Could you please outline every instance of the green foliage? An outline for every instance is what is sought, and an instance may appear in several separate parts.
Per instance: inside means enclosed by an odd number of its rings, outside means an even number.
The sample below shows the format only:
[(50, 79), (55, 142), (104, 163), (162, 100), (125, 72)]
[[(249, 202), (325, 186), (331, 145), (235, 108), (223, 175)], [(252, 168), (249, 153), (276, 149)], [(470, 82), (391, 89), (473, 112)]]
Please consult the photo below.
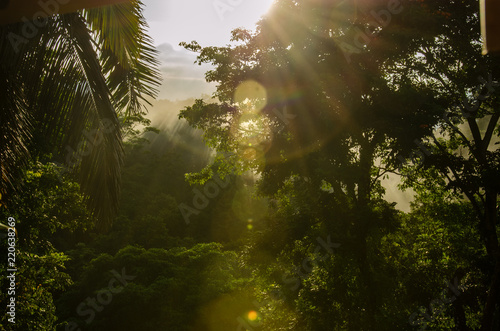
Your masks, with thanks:
[[(92, 221), (90, 213), (87, 209), (78, 184), (66, 178), (61, 168), (51, 163), (45, 164), (38, 162), (33, 164), (25, 173), (23, 182), (24, 194), (16, 197), (10, 201), (9, 208), (0, 210), (4, 218), (13, 217), (17, 220), (16, 227), (19, 237), (17, 246), (22, 250), (38, 254), (43, 254), (53, 250), (54, 246), (65, 249), (77, 243), (71, 241), (72, 237), (76, 236), (78, 232), (86, 231), (92, 227)], [(69, 236), (64, 240), (58, 236), (63, 233)]]
[[(8, 327), (8, 330), (53, 330), (56, 324), (57, 318), (55, 313), (56, 309), (53, 298), (54, 294), (60, 293), (68, 288), (72, 283), (71, 279), (65, 271), (65, 263), (69, 258), (62, 253), (59, 253), (54, 250), (42, 255), (38, 255), (19, 250), (16, 255), (16, 261), (19, 271), (16, 275), (16, 288), (15, 292), (16, 306), (15, 324), (8, 322), (9, 315), (3, 313), (0, 324)], [(0, 298), (3, 307), (7, 305), (7, 292), (2, 291)], [(6, 271), (4, 264), (0, 268), (0, 274), (3, 280), (11, 273)], [(7, 283), (3, 283), (4, 288), (8, 288)]]
[(38, 24), (34, 35), (29, 38), (21, 37), (29, 23), (21, 22), (16, 24), (4, 25), (0, 28), (0, 53), (1, 91), (0, 128), (2, 132), (0, 158), (2, 166), (0, 192), (6, 198), (20, 193), (20, 187), (16, 183), (20, 182), (22, 170), (32, 157), (53, 155), (50, 161), (57, 161), (64, 164), (70, 171), (74, 171), (98, 224), (104, 228), (109, 225), (117, 211), (122, 157), (122, 138), (119, 115), (123, 114), (124, 122), (128, 121), (127, 116), (143, 116), (142, 103), (156, 96), (156, 88), (160, 82), (155, 51), (150, 38), (144, 33), (147, 27), (142, 14), (142, 5), (140, 1), (131, 1), (76, 13), (49, 16), (43, 25)]
[[(226, 294), (234, 292), (242, 286), (244, 278), (235, 253), (223, 251), (220, 245), (212, 243), (208, 244), (199, 244), (190, 249), (180, 247), (168, 250), (158, 249), (146, 249), (129, 246), (122, 249), (114, 256), (103, 254), (89, 263), (74, 289), (63, 295), (59, 302), (64, 318), (78, 323), (83, 330), (121, 330), (125, 329), (142, 330), (156, 330), (161, 329), (184, 330), (203, 329), (205, 324), (201, 308)], [(77, 315), (76, 308), (88, 297), (95, 297), (101, 289), (106, 289), (109, 281), (112, 277), (111, 270), (126, 270), (125, 274), (134, 278), (118, 293), (113, 295), (112, 300), (101, 312), (96, 312), (95, 318), (90, 324), (85, 322), (87, 315)], [(221, 326), (220, 330), (229, 330), (230, 326)], [(235, 328), (236, 316), (233, 321)]]
[[(79, 232), (89, 229), (92, 225), (91, 213), (86, 209), (84, 199), (80, 192), (79, 185), (64, 178), (59, 167), (52, 164), (35, 163), (31, 165), (25, 173), (23, 182), (24, 194), (11, 199), (8, 210), (1, 208), (0, 213), (3, 220), (13, 216), (16, 221), (16, 265), (18, 269), (16, 273), (16, 325), (7, 322), (8, 315), (2, 315), (1, 324), (10, 326), (10, 330), (49, 330), (55, 327), (57, 318), (55, 314), (54, 296), (59, 294), (70, 286), (72, 282), (65, 269), (65, 265), (70, 258), (57, 250), (71, 247), (76, 243), (71, 241), (78, 237)], [(6, 276), (12, 274), (6, 270), (6, 264), (1, 264), (0, 269), (0, 275), (3, 280), (7, 280)], [(3, 306), (6, 306), (7, 292), (3, 290), (0, 298)], [(3, 239), (0, 244), (3, 252), (7, 252), (7, 241)], [(9, 287), (4, 283), (4, 288)]]
[[(500, 276), (493, 266), (498, 263), (498, 216), (497, 153), (491, 143), (498, 124), (496, 81), (485, 81), (488, 72), (498, 73), (498, 63), (480, 54), (477, 4), (469, 1), (402, 1), (398, 10), (379, 3), (355, 5), (282, 0), (276, 2), (271, 12), (259, 22), (255, 33), (238, 29), (232, 33), (235, 44), (222, 47), (202, 47), (196, 42), (180, 44), (199, 54), (198, 63), (209, 63), (215, 67), (206, 74), (207, 81), (218, 83), (216, 95), (221, 103), (208, 104), (200, 100), (180, 113), (192, 126), (203, 130), (207, 144), (221, 152), (232, 152), (238, 159), (227, 158), (226, 163), (240, 169), (249, 157), (257, 166), (251, 168), (260, 174), (260, 190), (276, 202), (265, 230), (257, 236), (249, 261), (272, 264), (261, 276), (267, 277), (261, 290), (269, 298), (271, 287), (276, 286), (286, 293), (284, 302), (275, 304), (286, 313), (268, 306), (276, 314), (262, 319), (267, 327), (317, 330), (342, 329), (404, 329), (410, 327), (407, 319), (419, 298), (408, 296), (414, 283), (429, 286), (420, 292), (428, 294), (439, 287), (436, 282), (469, 268), (465, 287), (474, 284), (479, 289), (464, 294), (442, 320), (432, 319), (433, 325), (441, 328), (491, 325), (497, 305), (492, 293), (486, 300), (490, 279), (494, 287)], [(334, 233), (343, 246), (330, 262), (317, 267), (306, 277), (301, 277), (299, 294), (287, 292), (282, 285), (276, 285), (275, 275), (284, 265), (298, 266), (310, 254), (310, 246), (318, 233)], [(379, 179), (398, 168), (405, 177), (405, 186), (414, 188), (424, 202), (444, 213), (443, 220), (421, 208), (412, 212), (409, 221), (383, 200), (384, 190)], [(389, 272), (402, 272), (382, 254), (388, 243), (404, 233), (416, 241), (403, 249), (412, 259), (406, 262), (414, 279), (408, 280), (402, 273), (393, 279)], [(262, 155), (251, 144), (244, 147), (248, 153), (240, 151), (239, 144), (246, 140), (236, 133), (256, 123), (246, 112), (263, 116), (271, 133), (263, 140), (267, 146)], [(345, 48), (345, 42), (358, 43), (374, 23), (367, 13), (384, 16), (376, 32), (365, 35), (364, 46)], [(256, 107), (262, 100), (252, 90), (242, 97), (242, 87), (251, 83), (266, 92), (265, 107)], [(403, 167), (406, 157), (419, 148), (423, 150), (410, 166)], [(445, 247), (467, 246), (456, 255), (444, 254)], [(457, 224), (466, 225), (467, 232), (452, 232)], [(480, 244), (483, 240), (491, 259), (488, 263)], [(480, 255), (485, 268), (471, 262)], [(483, 322), (476, 317), (485, 302)], [(474, 81), (481, 74), (484, 83), (478, 88)], [(433, 278), (432, 282), (415, 282), (424, 276)], [(463, 202), (461, 193), (469, 199), (471, 206)], [(468, 103), (477, 106), (470, 113)], [(353, 16), (339, 14), (353, 11)], [(466, 124), (471, 132), (462, 130)]]
[[(78, 42), (90, 39), (83, 27), (88, 25), (99, 46), (94, 53), (104, 70), (100, 82), (108, 85), (111, 106), (119, 115), (126, 138), (121, 205), (110, 232), (99, 233), (92, 229), (91, 217), (77, 184), (65, 178), (54, 164), (35, 163), (24, 174), (24, 194), (9, 198), (8, 210), (18, 221), (20, 272), (19, 296), (25, 301), (19, 307), (20, 329), (64, 329), (68, 323), (86, 330), (336, 330), (469, 330), (498, 328), (499, 313), (495, 287), (499, 279), (498, 156), (498, 61), (480, 54), (477, 1), (402, 1), (392, 10), (382, 1), (335, 2), (279, 0), (253, 31), (234, 29), (231, 46), (202, 48), (196, 41), (182, 46), (199, 54), (197, 62), (214, 65), (206, 75), (207, 82), (217, 82), (216, 101), (196, 100), (179, 112), (179, 123), (162, 130), (152, 129), (140, 103), (153, 94), (158, 74), (148, 65), (154, 64), (154, 49), (143, 31), (145, 25), (138, 2), (53, 19), (70, 30)], [(387, 200), (382, 180), (389, 172), (402, 176), (401, 189), (411, 189), (416, 194), (409, 213), (403, 213)], [(18, 117), (19, 126), (5, 133), (4, 138), (21, 156), (26, 124)], [(74, 78), (94, 67), (77, 70), (65, 61), (62, 71)], [(11, 79), (3, 83), (11, 96), (23, 92)], [(27, 106), (20, 95), (9, 107), (25, 113)], [(192, 207), (188, 223), (180, 204)], [(23, 159), (6, 159), (9, 167)], [(44, 58), (55, 62), (59, 58), (47, 53)], [(70, 90), (72, 85), (58, 88), (53, 93)], [(374, 11), (381, 26), (373, 27)], [(90, 116), (81, 128), (91, 126)]]

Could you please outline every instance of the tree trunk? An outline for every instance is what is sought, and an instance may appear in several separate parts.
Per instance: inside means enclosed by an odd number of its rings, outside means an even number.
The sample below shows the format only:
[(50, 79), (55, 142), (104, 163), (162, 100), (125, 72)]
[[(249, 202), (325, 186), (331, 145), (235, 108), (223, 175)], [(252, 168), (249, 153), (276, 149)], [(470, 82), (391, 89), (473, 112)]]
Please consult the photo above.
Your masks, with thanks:
[(358, 217), (357, 224), (357, 230), (360, 253), (359, 258), (361, 277), (365, 286), (367, 295), (366, 317), (367, 325), (378, 330), (376, 314), (378, 307), (377, 302), (376, 285), (373, 279), (373, 272), (368, 257), (368, 252), (367, 239), (373, 224), (370, 223), (371, 219), (370, 214), (371, 178), (371, 170), (373, 163), (374, 146), (376, 146), (376, 133), (370, 142), (369, 138), (363, 137), (361, 142), (359, 166), (359, 171), (357, 197), (357, 213)]
[(489, 331), (493, 330), (493, 323), (500, 293), (500, 253), (496, 231), (497, 215), (497, 191), (490, 189), (486, 189), (484, 223), (484, 228), (486, 235), (486, 246), (488, 254), (492, 259), (495, 266), (483, 314), (481, 325), (481, 330), (485, 331)]

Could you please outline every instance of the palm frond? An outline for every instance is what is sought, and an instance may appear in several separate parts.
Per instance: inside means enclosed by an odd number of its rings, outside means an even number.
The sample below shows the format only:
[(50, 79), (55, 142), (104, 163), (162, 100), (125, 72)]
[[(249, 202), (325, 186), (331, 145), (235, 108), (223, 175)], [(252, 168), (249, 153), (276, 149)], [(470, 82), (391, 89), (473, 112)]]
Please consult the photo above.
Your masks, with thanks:
[(100, 53), (100, 58), (107, 81), (112, 93), (116, 108), (126, 117), (145, 113), (142, 107), (143, 103), (150, 104), (149, 99), (156, 97), (161, 79), (158, 69), (157, 52), (151, 39), (146, 33), (147, 25), (142, 14), (143, 6), (140, 1), (131, 1), (96, 9), (85, 11), (85, 15), (93, 32), (96, 34)]
[(30, 113), (27, 106), (22, 88), (14, 75), (0, 67), (0, 107), (0, 194), (7, 198), (13, 193), (19, 192), (20, 188), (20, 184), (17, 180), (21, 174), (21, 169), (25, 166), (30, 154), (28, 149), (28, 145), (31, 139), (31, 128)]
[(21, 187), (18, 179), (22, 173), (22, 168), (25, 166), (30, 155), (28, 147), (32, 137), (31, 113), (27, 103), (22, 81), (19, 78), (17, 70), (20, 64), (18, 53), (24, 48), (25, 43), (18, 44), (13, 42), (17, 36), (21, 35), (22, 24), (17, 24), (13, 25), (5, 26), (0, 27), (0, 193), (7, 202), (10, 195), (20, 192)]
[(51, 16), (43, 27), (39, 27), (35, 36), (13, 46), (7, 37), (10, 32), (22, 37), (22, 24), (0, 27), (0, 61), (0, 127), (2, 131), (0, 138), (0, 193), (6, 196), (15, 191), (24, 161), (30, 157), (29, 149), (36, 155), (52, 154), (76, 172), (83, 191), (100, 227), (105, 228), (110, 225), (118, 206), (120, 175), (123, 151), (118, 117), (142, 115), (142, 103), (155, 96), (159, 80), (155, 50), (145, 32), (145, 24), (140, 1), (101, 8), (79, 13)]
[(105, 227), (109, 226), (117, 210), (120, 184), (121, 167), (123, 154), (120, 128), (117, 115), (111, 100), (111, 95), (100, 65), (90, 32), (81, 14), (68, 14), (63, 17), (62, 22), (68, 36), (67, 42), (69, 61), (73, 66), (71, 71), (75, 71), (80, 77), (75, 81), (67, 81), (65, 85), (76, 92), (72, 103), (79, 106), (72, 111), (73, 118), (72, 123), (85, 123), (84, 132), (79, 131), (84, 141), (77, 150), (77, 156), (81, 156), (81, 163), (79, 169), (79, 178), (83, 191), (88, 198), (91, 210), (94, 211), (100, 226)]

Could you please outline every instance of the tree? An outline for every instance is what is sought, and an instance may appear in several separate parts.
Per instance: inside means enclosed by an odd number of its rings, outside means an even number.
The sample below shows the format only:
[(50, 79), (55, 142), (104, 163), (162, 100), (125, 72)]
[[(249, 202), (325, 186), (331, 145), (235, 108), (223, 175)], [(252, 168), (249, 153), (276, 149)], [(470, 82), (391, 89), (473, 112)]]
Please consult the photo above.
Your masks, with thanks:
[[(40, 163), (30, 164), (23, 176), (24, 186), (26, 190), (23, 195), (15, 196), (10, 200), (10, 206), (16, 212), (7, 212), (3, 207), (0, 211), (2, 219), (14, 218), (16, 238), (15, 245), (15, 265), (18, 271), (14, 273), (16, 281), (13, 289), (16, 293), (9, 291), (2, 291), (0, 297), (3, 306), (7, 305), (9, 298), (15, 297), (16, 305), (15, 324), (8, 321), (11, 316), (4, 314), (0, 324), (12, 330), (47, 330), (54, 329), (57, 323), (56, 310), (54, 299), (73, 283), (65, 268), (69, 257), (60, 251), (65, 248), (71, 248), (78, 233), (91, 227), (91, 216), (86, 206), (78, 184), (66, 179), (61, 174), (61, 169), (52, 164), (44, 165)], [(2, 264), (0, 271), (1, 278), (7, 281), (12, 272), (7, 272), (7, 264)], [(7, 240), (3, 239), (0, 244), (1, 251), (7, 253)], [(5, 288), (10, 288), (5, 284)]]
[[(183, 46), (199, 53), (198, 62), (212, 63), (216, 67), (205, 75), (207, 80), (220, 83), (216, 94), (222, 102), (220, 106), (197, 103), (182, 113), (194, 126), (204, 129), (208, 142), (222, 150), (239, 150), (241, 137), (232, 132), (250, 126), (247, 122), (257, 122), (254, 116), (245, 115), (245, 106), (253, 101), (254, 108), (269, 121), (260, 130), (266, 133), (265, 143), (256, 148), (247, 144), (244, 149), (260, 149), (262, 153), (253, 153), (262, 159), (254, 168), (261, 172), (264, 191), (273, 194), (288, 182), (310, 181), (310, 190), (318, 190), (325, 182), (334, 197), (353, 207), (353, 229), (358, 245), (361, 273), (368, 291), (367, 316), (373, 316), (377, 306), (367, 244), (372, 240), (381, 223), (374, 213), (380, 192), (377, 180), (387, 171), (396, 172), (410, 155), (418, 169), (418, 160), (423, 160), (423, 169), (434, 168), (440, 170), (428, 176), (418, 170), (413, 174), (403, 173), (415, 185), (424, 185), (434, 181), (465, 195), (475, 209), (479, 220), (479, 232), (489, 253), (491, 268), (485, 270), (491, 280), (483, 314), (482, 329), (490, 330), (498, 310), (500, 279), (498, 236), (498, 152), (494, 146), (498, 133), (498, 93), (494, 77), (499, 74), (497, 59), (482, 56), (477, 1), (408, 1), (384, 3), (359, 1), (352, 7), (331, 2), (277, 1), (272, 12), (259, 23), (255, 33), (239, 30), (233, 32), (234, 46), (203, 48), (194, 42)], [(258, 82), (249, 93), (248, 79)], [(242, 86), (246, 87), (246, 96), (241, 97)], [(376, 319), (367, 317), (377, 327)], [(383, 160), (379, 167), (375, 160)]]
[(142, 15), (142, 5), (139, 0), (111, 6), (62, 15), (53, 15), (47, 18), (0, 27), (0, 88), (0, 126), (2, 133), (0, 137), (0, 193), (7, 199), (5, 205), (20, 188), (20, 175), (29, 158), (53, 156), (53, 160), (65, 164), (67, 168), (78, 173), (78, 179), (100, 227), (109, 225), (116, 211), (118, 202), (120, 170), (122, 154), (120, 123), (132, 116), (141, 116), (145, 113), (142, 104), (155, 95), (159, 80), (155, 50), (150, 39), (145, 33), (146, 24)]
[[(500, 153), (497, 147), (499, 134), (499, 121), (500, 117), (498, 79), (500, 75), (500, 66), (497, 58), (481, 54), (481, 41), (478, 7), (477, 1), (446, 1), (430, 2), (424, 1), (421, 5), (433, 19), (429, 20), (428, 31), (432, 32), (433, 38), (429, 38), (422, 34), (407, 44), (408, 49), (412, 49), (410, 56), (388, 68), (396, 87), (403, 83), (432, 89), (443, 110), (435, 123), (428, 123), (432, 128), (421, 141), (416, 141), (415, 149), (419, 149), (411, 172), (405, 172), (409, 184), (415, 187), (432, 186), (438, 183), (444, 188), (461, 193), (463, 198), (467, 199), (476, 212), (479, 240), (483, 242), (489, 257), (490, 269), (486, 271), (488, 282), (488, 293), (484, 306), (481, 330), (490, 330), (494, 328), (493, 321), (500, 316), (499, 304), (500, 290), (500, 250), (498, 242), (499, 221), (498, 196), (500, 189)], [(426, 169), (435, 169), (431, 177)], [(435, 181), (436, 174), (444, 180)], [(409, 17), (409, 24), (416, 24)]]
[[(236, 317), (240, 314), (241, 304), (234, 299), (227, 301), (227, 296), (238, 291), (245, 283), (245, 272), (238, 265), (238, 258), (234, 252), (224, 251), (220, 244), (198, 244), (189, 249), (184, 247), (178, 247), (167, 250), (154, 248), (149, 250), (130, 246), (125, 247), (114, 255), (102, 254), (88, 264), (74, 287), (62, 296), (58, 303), (62, 319), (74, 326), (78, 325), (83, 330), (121, 330), (125, 329), (142, 330), (234, 330), (237, 325)], [(113, 279), (119, 279), (118, 282), (112, 283)], [(221, 307), (221, 301), (226, 301)], [(66, 328), (61, 324), (61, 330)]]
[[(396, 150), (410, 151), (414, 140), (424, 135), (421, 125), (434, 122), (439, 110), (430, 89), (407, 85), (395, 90), (386, 76), (385, 70), (388, 65), (405, 58), (409, 53), (401, 52), (399, 30), (405, 22), (397, 16), (402, 10), (397, 6), (387, 9), (385, 3), (364, 4), (366, 10), (385, 15), (385, 21), (377, 26), (370, 25), (374, 17), (358, 14), (364, 11), (348, 5), (341, 7), (333, 2), (277, 1), (271, 13), (260, 21), (255, 33), (238, 29), (232, 32), (235, 46), (203, 48), (195, 42), (181, 45), (199, 53), (198, 63), (211, 63), (216, 68), (206, 73), (207, 81), (219, 83), (216, 94), (222, 104), (208, 104), (200, 100), (180, 113), (195, 127), (203, 129), (208, 144), (222, 152), (234, 152), (237, 157), (228, 157), (227, 161), (237, 168), (246, 167), (260, 173), (262, 193), (274, 195), (289, 184), (322, 199), (317, 212), (296, 210), (297, 222), (304, 222), (295, 240), (303, 239), (316, 226), (322, 227), (331, 222), (346, 222), (339, 235), (355, 243), (352, 257), (359, 269), (358, 294), (366, 300), (358, 300), (364, 325), (380, 326), (385, 323), (375, 317), (380, 315), (374, 267), (376, 263), (370, 257), (377, 244), (377, 233), (386, 227), (381, 210), (389, 212), (392, 207), (383, 201), (380, 180), (386, 172), (395, 169), (381, 167), (377, 160), (396, 160)], [(359, 32), (369, 30), (372, 41), (354, 50), (345, 47), (345, 40), (359, 45)], [(328, 186), (332, 194), (320, 193), (321, 186)], [(334, 220), (329, 219), (331, 214), (342, 215)], [(359, 318), (354, 317), (351, 321), (359, 324)]]

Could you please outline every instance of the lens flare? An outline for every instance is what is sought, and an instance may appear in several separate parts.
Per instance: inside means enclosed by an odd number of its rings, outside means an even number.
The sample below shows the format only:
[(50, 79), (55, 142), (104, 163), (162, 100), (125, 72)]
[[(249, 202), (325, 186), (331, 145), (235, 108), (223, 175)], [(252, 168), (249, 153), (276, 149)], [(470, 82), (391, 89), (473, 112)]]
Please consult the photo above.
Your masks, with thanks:
[(248, 80), (241, 83), (237, 88), (234, 95), (234, 100), (235, 104), (239, 109), (239, 115), (235, 117), (231, 127), (231, 133), (233, 137), (238, 143), (238, 153), (243, 160), (248, 161), (255, 161), (262, 160), (265, 152), (270, 148), (272, 135), (268, 118), (261, 113), (268, 101), (266, 88), (259, 83), (253, 80)]
[(250, 311), (248, 314), (248, 319), (251, 321), (256, 321), (258, 318), (258, 313), (255, 311)]
[(248, 230), (252, 230), (253, 229), (253, 225), (252, 222), (253, 224), (253, 219), (251, 218), (249, 218), (247, 222), (248, 222), (247, 227)]
[(234, 102), (241, 107), (248, 106), (252, 107), (255, 112), (259, 112), (266, 106), (267, 102), (267, 92), (265, 87), (259, 83), (253, 80), (248, 80), (241, 83), (237, 88), (234, 95)]

